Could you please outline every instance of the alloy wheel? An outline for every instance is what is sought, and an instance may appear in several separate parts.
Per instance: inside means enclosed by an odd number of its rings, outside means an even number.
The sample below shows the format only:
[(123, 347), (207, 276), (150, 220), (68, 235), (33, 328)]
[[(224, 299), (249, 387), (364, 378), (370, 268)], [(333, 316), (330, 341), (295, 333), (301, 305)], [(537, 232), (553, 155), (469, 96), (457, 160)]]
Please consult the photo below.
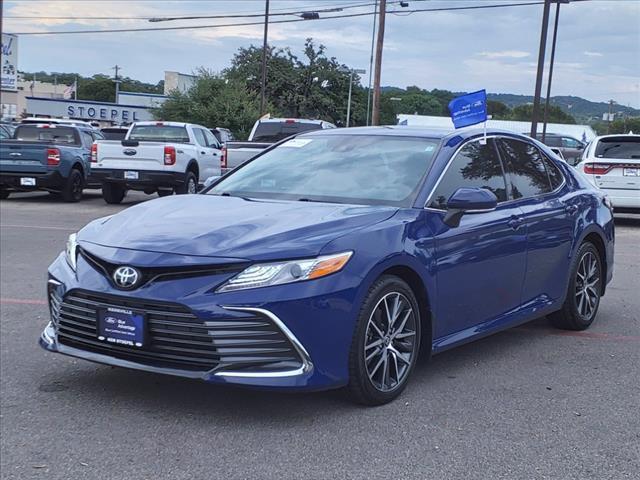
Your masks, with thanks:
[(192, 194), (198, 193), (197, 192), (197, 190), (195, 180), (192, 178), (190, 178), (188, 184), (187, 189), (187, 193)]
[(590, 319), (594, 314), (598, 305), (600, 295), (599, 291), (600, 287), (600, 270), (598, 262), (593, 252), (588, 251), (581, 258), (577, 269), (575, 287), (575, 301), (578, 312), (584, 319)]
[(372, 312), (368, 321), (363, 355), (369, 379), (376, 389), (383, 392), (393, 391), (403, 384), (407, 377), (416, 352), (416, 316), (410, 301), (402, 294), (398, 292), (390, 292), (383, 296), (378, 302)]

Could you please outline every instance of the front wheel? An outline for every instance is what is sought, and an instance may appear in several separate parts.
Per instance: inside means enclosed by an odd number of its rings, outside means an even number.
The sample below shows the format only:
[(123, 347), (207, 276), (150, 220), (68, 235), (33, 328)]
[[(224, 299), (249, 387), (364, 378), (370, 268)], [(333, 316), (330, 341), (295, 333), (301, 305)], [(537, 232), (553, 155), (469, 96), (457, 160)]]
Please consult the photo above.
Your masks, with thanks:
[(598, 251), (592, 243), (586, 242), (581, 245), (572, 263), (571, 275), (566, 299), (561, 310), (549, 315), (552, 322), (557, 328), (572, 330), (585, 330), (593, 323), (597, 313), (600, 301), (604, 279), (601, 259)]
[(420, 346), (421, 330), (421, 318), (418, 303), (412, 290), (403, 280), (395, 276), (383, 276), (374, 283), (362, 305), (353, 338), (349, 360), (349, 383), (347, 388), (349, 397), (355, 402), (367, 405), (379, 405), (389, 402), (399, 396), (406, 386), (417, 359)]
[(196, 175), (191, 171), (187, 171), (184, 182), (183, 184), (175, 188), (175, 192), (178, 194), (193, 194), (197, 193), (198, 181)]
[(82, 172), (75, 168), (71, 170), (71, 171), (63, 188), (61, 192), (62, 199), (66, 202), (77, 202), (81, 200), (83, 192), (84, 184), (84, 180)]
[(111, 204), (117, 204), (121, 203), (124, 198), (126, 191), (125, 187), (114, 183), (105, 182), (102, 186), (102, 196), (106, 203)]

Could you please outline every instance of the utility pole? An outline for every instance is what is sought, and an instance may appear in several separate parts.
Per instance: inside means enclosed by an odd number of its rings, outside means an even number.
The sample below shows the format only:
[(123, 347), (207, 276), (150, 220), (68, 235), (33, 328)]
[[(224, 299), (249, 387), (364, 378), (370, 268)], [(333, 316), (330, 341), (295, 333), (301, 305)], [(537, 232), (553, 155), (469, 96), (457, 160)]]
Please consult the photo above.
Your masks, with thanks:
[(263, 45), (261, 73), (261, 89), (260, 108), (260, 112), (261, 116), (265, 114), (266, 100), (266, 91), (267, 69), (267, 51), (268, 43), (267, 45), (268, 33), (269, 5), (269, 0), (266, 0), (265, 7), (265, 17), (264, 28)]
[(381, 70), (383, 47), (385, 27), (386, 0), (380, 0), (380, 8), (378, 28), (378, 33), (376, 47), (375, 70), (374, 75), (373, 96), (372, 125), (379, 125), (380, 115), (380, 90)]
[(545, 140), (547, 127), (547, 123), (549, 111), (550, 100), (552, 80), (554, 64), (556, 45), (560, 8), (561, 1), (557, 0), (552, 41), (552, 45), (550, 61), (550, 67), (547, 84), (547, 90), (545, 102), (542, 138), (541, 140), (544, 144)]
[(609, 102), (608, 116), (607, 119), (608, 121), (607, 134), (610, 134), (611, 125), (613, 117), (612, 110), (612, 108), (615, 102), (611, 99)]
[(540, 99), (542, 87), (545, 54), (548, 29), (549, 17), (551, 0), (545, 0), (544, 6), (540, 42), (538, 60), (536, 82), (533, 107), (531, 129), (530, 134), (532, 138), (536, 138), (539, 112), (540, 106)]
[[(119, 86), (120, 82), (119, 77), (119, 72), (122, 67), (115, 65), (116, 66), (112, 68), (115, 70), (115, 80), (114, 78), (115, 86), (115, 104), (119, 103)], [(77, 90), (77, 86), (76, 84), (76, 88)]]
[(372, 76), (373, 72), (374, 52), (375, 39), (378, 2), (378, 0), (375, 0), (374, 6), (373, 25), (372, 29), (371, 46), (371, 50), (369, 68), (369, 77), (368, 81), (367, 102), (366, 125), (369, 126), (371, 118), (371, 111), (372, 89)]

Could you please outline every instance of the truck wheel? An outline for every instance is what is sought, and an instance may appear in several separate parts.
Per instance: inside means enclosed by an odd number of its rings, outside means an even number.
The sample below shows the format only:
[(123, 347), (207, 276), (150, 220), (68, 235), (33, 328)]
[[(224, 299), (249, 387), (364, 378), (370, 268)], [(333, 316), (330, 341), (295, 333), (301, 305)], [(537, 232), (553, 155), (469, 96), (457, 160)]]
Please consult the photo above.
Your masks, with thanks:
[(3, 188), (1, 189), (0, 190), (0, 199), (2, 199), (3, 200), (8, 198), (11, 192), (8, 190)]
[(158, 189), (157, 192), (159, 197), (163, 197), (173, 195), (174, 192), (173, 189)]
[(113, 183), (104, 183), (102, 186), (102, 196), (106, 203), (111, 204), (120, 204), (125, 196), (126, 191), (124, 187), (120, 185)]
[(77, 202), (81, 200), (84, 186), (84, 181), (82, 173), (78, 170), (74, 168), (71, 171), (63, 188), (61, 192), (62, 197), (65, 202)]
[(178, 186), (175, 190), (177, 194), (193, 194), (197, 193), (198, 186), (198, 182), (196, 177), (194, 173), (190, 171), (188, 171), (185, 176), (184, 184)]

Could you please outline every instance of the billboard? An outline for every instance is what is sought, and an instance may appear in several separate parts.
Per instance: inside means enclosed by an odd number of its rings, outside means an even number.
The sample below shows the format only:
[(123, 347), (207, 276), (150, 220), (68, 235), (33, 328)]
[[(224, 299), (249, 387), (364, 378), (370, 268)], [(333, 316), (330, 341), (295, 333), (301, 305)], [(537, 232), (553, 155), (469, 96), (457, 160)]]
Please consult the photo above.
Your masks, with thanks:
[(9, 91), (17, 91), (17, 47), (18, 37), (11, 34), (2, 33), (1, 44), (0, 66), (1, 70), (1, 89)]

